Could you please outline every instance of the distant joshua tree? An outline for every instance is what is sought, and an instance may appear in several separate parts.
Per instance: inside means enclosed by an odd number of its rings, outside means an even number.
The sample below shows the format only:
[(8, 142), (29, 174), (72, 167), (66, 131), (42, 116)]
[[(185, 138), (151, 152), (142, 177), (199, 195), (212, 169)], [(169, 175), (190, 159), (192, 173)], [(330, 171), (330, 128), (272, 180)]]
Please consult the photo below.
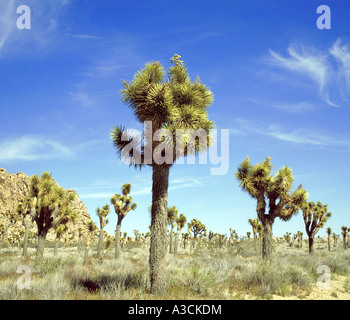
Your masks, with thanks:
[(84, 259), (83, 263), (86, 264), (88, 261), (89, 250), (93, 239), (94, 234), (97, 229), (97, 227), (93, 221), (91, 220), (90, 219), (87, 223), (86, 228), (87, 228), (86, 232), (87, 232), (86, 238), (85, 249)]
[(99, 218), (100, 228), (98, 245), (97, 250), (97, 258), (101, 260), (103, 248), (104, 230), (104, 228), (108, 223), (109, 222), (106, 218), (110, 211), (109, 205), (107, 203), (101, 210), (100, 207), (97, 208), (96, 213), (97, 214)]
[(115, 259), (118, 259), (120, 256), (120, 243), (121, 225), (123, 220), (126, 216), (131, 210), (136, 210), (137, 204), (132, 202), (132, 197), (129, 195), (131, 191), (131, 184), (127, 183), (122, 186), (122, 195), (116, 193), (110, 200), (112, 205), (114, 206), (115, 212), (117, 214), (118, 218), (116, 229), (115, 248)]
[(255, 242), (257, 238), (257, 227), (259, 222), (258, 219), (248, 219), (248, 221), (252, 228), (254, 241)]
[(344, 249), (347, 249), (347, 236), (350, 228), (346, 227), (347, 226), (342, 226), (341, 229), (342, 230), (341, 233), (343, 237), (343, 245)]
[(76, 212), (71, 208), (71, 204), (75, 199), (75, 194), (65, 190), (56, 183), (49, 172), (44, 172), (40, 177), (37, 175), (32, 176), (30, 182), (30, 197), (33, 201), (32, 205), (35, 207), (35, 211), (32, 211), (32, 219), (36, 222), (38, 231), (38, 240), (36, 258), (36, 264), (43, 258), (44, 250), (44, 244), (48, 231), (55, 226), (67, 224), (72, 221), (77, 217)]
[(328, 206), (324, 205), (320, 202), (315, 203), (313, 202), (306, 202), (302, 205), (303, 217), (307, 234), (309, 239), (309, 253), (312, 254), (313, 250), (314, 238), (319, 229), (323, 227), (326, 222), (331, 215), (328, 211)]
[(33, 205), (33, 200), (30, 198), (24, 198), (19, 201), (19, 202), (16, 209), (17, 213), (22, 217), (22, 224), (25, 228), (23, 244), (23, 251), (22, 256), (27, 257), (28, 240), (30, 229), (32, 225), (32, 216), (34, 216), (34, 213), (35, 209)]
[(188, 223), (188, 229), (190, 233), (193, 233), (193, 238), (191, 242), (190, 252), (192, 252), (192, 249), (194, 249), (196, 240), (198, 235), (200, 235), (206, 232), (206, 228), (205, 225), (198, 220), (196, 219), (192, 219), (190, 223)]
[(174, 256), (177, 256), (178, 250), (178, 246), (179, 236), (181, 231), (185, 225), (187, 221), (187, 219), (184, 214), (180, 214), (180, 216), (176, 218), (176, 224), (177, 228), (175, 238), (174, 252)]
[[(265, 259), (270, 259), (272, 254), (272, 226), (276, 218), (280, 218), (284, 221), (288, 221), (292, 216), (298, 212), (302, 203), (306, 201), (307, 195), (306, 191), (300, 185), (293, 193), (291, 190), (294, 179), (292, 174), (292, 170), (287, 166), (282, 168), (273, 176), (271, 175), (272, 171), (272, 165), (268, 156), (265, 161), (257, 164), (253, 166), (250, 162), (248, 157), (247, 157), (240, 165), (235, 175), (238, 180), (243, 191), (247, 192), (252, 198), (256, 199), (257, 203), (256, 211), (259, 219), (263, 226), (263, 233), (262, 256)], [(268, 214), (267, 211), (267, 204), (268, 206)]]
[(171, 206), (173, 207), (168, 208), (167, 213), (167, 222), (171, 229), (170, 230), (169, 249), (169, 253), (173, 253), (173, 232), (174, 228), (176, 225), (176, 220), (178, 217), (178, 210), (175, 206)]
[(326, 231), (327, 233), (328, 250), (329, 251), (331, 251), (331, 238), (332, 230), (329, 226)]

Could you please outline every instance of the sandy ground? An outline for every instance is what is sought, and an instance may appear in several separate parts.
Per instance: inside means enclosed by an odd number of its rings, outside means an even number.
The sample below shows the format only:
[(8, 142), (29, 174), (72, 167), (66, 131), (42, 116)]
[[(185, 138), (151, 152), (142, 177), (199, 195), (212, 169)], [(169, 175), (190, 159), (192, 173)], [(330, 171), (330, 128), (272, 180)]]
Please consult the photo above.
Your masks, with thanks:
[(300, 296), (286, 296), (284, 297), (276, 295), (273, 295), (272, 299), (275, 300), (301, 300), (299, 299), (306, 300), (350, 300), (350, 290), (346, 290), (344, 286), (345, 286), (347, 277), (337, 275), (334, 279), (331, 279), (330, 284), (330, 289), (321, 289), (315, 284), (310, 293), (306, 293), (305, 295), (301, 294)]

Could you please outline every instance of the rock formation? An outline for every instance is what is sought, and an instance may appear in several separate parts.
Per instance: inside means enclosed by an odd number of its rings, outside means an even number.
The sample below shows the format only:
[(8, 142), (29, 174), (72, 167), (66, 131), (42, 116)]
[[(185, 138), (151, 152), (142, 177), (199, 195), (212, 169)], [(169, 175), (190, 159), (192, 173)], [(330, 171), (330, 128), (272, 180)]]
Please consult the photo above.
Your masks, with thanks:
[[(14, 174), (8, 173), (5, 169), (1, 168), (0, 169), (0, 224), (7, 224), (3, 215), (7, 212), (14, 212), (20, 199), (30, 196), (29, 195), (30, 177), (21, 172)], [(72, 208), (78, 212), (78, 218), (75, 224), (69, 224), (69, 230), (66, 236), (69, 239), (73, 239), (76, 241), (78, 238), (78, 229), (86, 230), (85, 226), (91, 218), (84, 203), (79, 199), (78, 195), (76, 195), (76, 200), (72, 202)], [(8, 236), (15, 232), (20, 230), (23, 228), (21, 218), (16, 224), (9, 229)], [(54, 240), (55, 236), (53, 230), (50, 230), (46, 240)], [(36, 232), (37, 228), (34, 222), (31, 231)], [(68, 190), (68, 191), (76, 194), (75, 190)]]

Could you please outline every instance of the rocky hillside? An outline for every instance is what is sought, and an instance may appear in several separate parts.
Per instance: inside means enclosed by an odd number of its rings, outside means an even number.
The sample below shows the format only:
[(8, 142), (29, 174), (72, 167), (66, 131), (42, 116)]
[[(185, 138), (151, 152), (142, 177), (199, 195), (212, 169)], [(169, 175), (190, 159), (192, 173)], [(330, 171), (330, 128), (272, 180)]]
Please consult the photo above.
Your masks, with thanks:
[[(8, 212), (8, 211), (13, 212), (15, 211), (19, 200), (28, 196), (30, 181), (30, 177), (21, 172), (14, 174), (9, 173), (4, 169), (0, 167), (0, 214)], [(77, 241), (78, 235), (77, 228), (82, 227), (84, 231), (86, 224), (91, 218), (84, 203), (79, 198), (77, 194), (76, 199), (72, 204), (72, 208), (77, 211), (79, 215), (78, 219), (74, 225), (69, 225), (69, 231), (67, 235), (68, 238), (73, 238)], [(21, 220), (9, 229), (7, 236), (23, 228)], [(48, 235), (47, 240), (54, 240), (54, 235), (51, 229)], [(0, 225), (8, 223), (1, 214), (0, 219)], [(34, 232), (37, 230), (34, 222), (33, 224), (32, 231)], [(76, 190), (68, 190), (68, 192), (76, 193)]]

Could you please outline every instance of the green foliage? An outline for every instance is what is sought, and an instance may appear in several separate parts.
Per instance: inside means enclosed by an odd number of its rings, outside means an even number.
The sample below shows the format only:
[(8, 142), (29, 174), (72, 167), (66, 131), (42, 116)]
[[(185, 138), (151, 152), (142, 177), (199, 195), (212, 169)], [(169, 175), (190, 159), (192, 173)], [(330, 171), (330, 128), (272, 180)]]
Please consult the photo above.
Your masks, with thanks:
[(69, 222), (74, 222), (77, 217), (77, 213), (71, 208), (71, 204), (75, 199), (75, 194), (66, 191), (55, 182), (50, 173), (44, 172), (41, 176), (35, 175), (31, 177), (30, 190), (31, 206), (36, 207), (31, 212), (33, 220), (37, 223), (38, 229), (38, 233), (44, 232), (45, 233), (50, 229), (61, 224), (66, 224)]
[[(121, 93), (123, 101), (129, 105), (138, 121), (142, 123), (152, 121), (152, 128), (148, 128), (146, 140), (150, 140), (158, 129), (168, 129), (172, 136), (165, 139), (163, 135), (160, 141), (167, 141), (166, 146), (172, 155), (174, 162), (177, 157), (197, 154), (204, 151), (209, 147), (212, 140), (209, 133), (214, 127), (214, 123), (208, 119), (207, 108), (213, 103), (213, 93), (197, 78), (194, 82), (190, 79), (188, 71), (179, 55), (175, 54), (170, 61), (172, 65), (166, 72), (160, 62), (151, 62), (146, 64), (144, 68), (137, 72), (132, 81), (122, 81), (123, 87)], [(115, 148), (119, 157), (125, 160), (136, 168), (139, 168), (146, 164), (153, 166), (154, 162), (145, 161), (145, 148), (148, 147), (147, 142), (142, 143), (138, 136), (127, 130), (122, 126), (117, 126), (111, 132), (111, 136)], [(206, 137), (205, 141), (197, 138), (192, 144), (192, 133), (186, 131), (188, 129), (195, 130), (204, 130)], [(124, 154), (123, 150), (130, 140), (138, 147), (134, 148), (130, 154)], [(154, 142), (151, 147), (152, 156), (158, 144)], [(181, 134), (175, 132), (178, 128), (184, 130)], [(172, 143), (180, 139), (182, 144)], [(126, 135), (127, 139), (123, 139), (123, 133)], [(164, 134), (160, 131), (160, 136)]]
[(127, 183), (122, 185), (122, 193), (121, 195), (116, 193), (115, 195), (111, 197), (110, 201), (111, 203), (114, 207), (115, 213), (117, 214), (118, 218), (118, 222), (122, 223), (121, 222), (125, 217), (131, 210), (135, 210), (137, 206), (137, 204), (132, 202), (132, 197), (130, 196), (129, 195), (131, 191), (131, 183)]
[(250, 164), (249, 157), (247, 157), (239, 166), (235, 175), (237, 179), (240, 183), (240, 187), (252, 197), (258, 200), (257, 209), (258, 217), (261, 222), (264, 222), (267, 214), (266, 209), (267, 203), (269, 207), (268, 216), (269, 220), (273, 220), (277, 217), (285, 221), (289, 220), (293, 215), (297, 213), (301, 205), (307, 199), (307, 193), (300, 185), (293, 193), (291, 190), (294, 179), (292, 174), (292, 170), (288, 167), (283, 167), (279, 169), (275, 175), (272, 175), (272, 165), (268, 156), (266, 160), (255, 165)]
[(317, 205), (313, 202), (304, 202), (301, 208), (303, 212), (303, 218), (305, 223), (306, 231), (309, 237), (313, 237), (317, 233), (320, 228), (324, 227), (324, 225), (328, 219), (331, 215), (332, 214), (328, 211), (328, 207), (327, 205), (323, 205), (321, 202), (317, 202)]
[(199, 235), (203, 234), (206, 232), (206, 228), (205, 225), (198, 220), (196, 219), (192, 219), (190, 223), (188, 223), (188, 228), (189, 232), (193, 233), (193, 237), (195, 238)]

